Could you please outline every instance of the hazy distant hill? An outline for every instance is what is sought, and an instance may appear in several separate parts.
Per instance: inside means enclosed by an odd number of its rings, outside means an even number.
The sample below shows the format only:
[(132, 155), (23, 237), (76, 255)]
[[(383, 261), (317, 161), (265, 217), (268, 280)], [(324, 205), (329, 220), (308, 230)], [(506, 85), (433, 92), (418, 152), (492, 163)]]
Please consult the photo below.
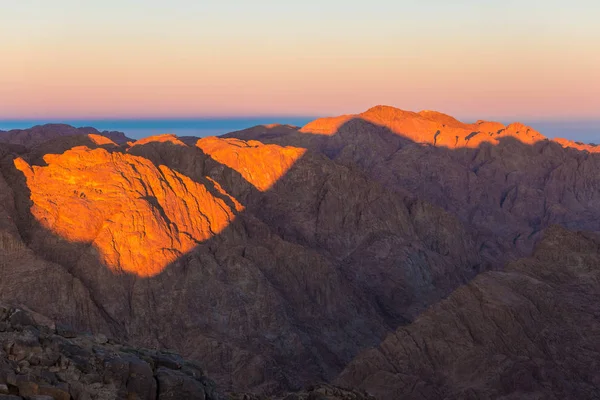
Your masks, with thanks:
[(119, 144), (124, 144), (132, 139), (128, 138), (121, 132), (106, 131), (100, 132), (94, 128), (89, 127), (79, 128), (75, 128), (69, 125), (59, 124), (47, 124), (33, 127), (29, 129), (16, 129), (8, 131), (0, 131), (0, 143), (6, 143), (31, 147), (55, 138), (66, 136), (95, 134), (102, 135), (110, 139)]

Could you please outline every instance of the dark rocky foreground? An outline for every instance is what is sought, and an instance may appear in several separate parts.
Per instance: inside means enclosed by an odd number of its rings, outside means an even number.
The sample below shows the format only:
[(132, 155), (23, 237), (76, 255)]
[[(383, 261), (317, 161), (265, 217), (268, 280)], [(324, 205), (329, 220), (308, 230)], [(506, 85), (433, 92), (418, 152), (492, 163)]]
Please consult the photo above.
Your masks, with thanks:
[(186, 360), (178, 355), (167, 352), (129, 347), (109, 339), (103, 335), (78, 334), (65, 327), (58, 326), (40, 315), (15, 308), (0, 306), (0, 400), (21, 398), (41, 400), (98, 399), (196, 399), (218, 400), (214, 382), (207, 377), (198, 363)]
[(375, 398), (364, 393), (323, 384), (309, 387), (305, 391), (273, 397), (267, 397), (241, 393), (219, 393), (214, 382), (206, 375), (199, 363), (185, 359), (171, 352), (131, 347), (100, 334), (96, 335), (77, 333), (68, 327), (57, 325), (46, 317), (28, 310), (0, 305), (0, 400), (28, 399), (33, 400), (111, 400), (115, 399), (180, 400), (190, 399), (215, 400), (375, 400)]

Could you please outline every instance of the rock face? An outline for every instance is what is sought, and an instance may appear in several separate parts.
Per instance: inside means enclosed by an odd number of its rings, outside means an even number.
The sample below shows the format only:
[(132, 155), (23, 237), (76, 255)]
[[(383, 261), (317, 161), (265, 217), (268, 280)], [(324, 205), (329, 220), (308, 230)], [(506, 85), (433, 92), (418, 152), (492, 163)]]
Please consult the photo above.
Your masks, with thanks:
[(245, 141), (232, 139), (206, 138), (198, 141), (195, 145), (217, 162), (237, 172), (248, 182), (261, 192), (267, 191), (284, 176), (305, 152), (305, 149), (293, 147), (284, 147), (273, 145), (265, 145), (257, 141)]
[[(201, 363), (185, 359), (172, 352), (132, 347), (101, 334), (79, 333), (30, 310), (0, 304), (0, 399), (13, 400), (31, 399), (42, 400), (103, 400), (126, 399), (153, 400), (267, 400), (265, 396), (242, 393), (220, 393), (215, 384), (205, 373)], [(366, 393), (324, 384), (312, 385), (302, 391), (267, 398), (273, 400), (308, 400), (317, 399), (340, 400), (376, 400)]]
[(422, 111), (418, 113), (400, 110), (389, 106), (376, 106), (361, 114), (319, 119), (308, 124), (300, 130), (301, 133), (316, 134), (329, 136), (339, 134), (341, 129), (350, 122), (354, 120), (361, 120), (376, 126), (384, 128), (415, 143), (428, 144), (450, 148), (475, 148), (484, 143), (495, 143), (502, 138), (511, 137), (527, 144), (532, 144), (547, 139), (538, 132), (522, 124), (516, 123), (506, 126), (497, 122), (478, 121), (472, 124), (463, 123), (450, 116), (434, 111)]
[(568, 148), (573, 148), (579, 150), (586, 151), (590, 153), (596, 153), (600, 152), (600, 147), (595, 144), (587, 144), (579, 142), (576, 142), (569, 140), (561, 138), (557, 138), (553, 140), (558, 143), (563, 147)]
[[(506, 262), (529, 256), (544, 231), (554, 223), (570, 229), (596, 230), (600, 212), (598, 155), (548, 140), (528, 127), (482, 121), (469, 125), (437, 112), (411, 113), (387, 107), (377, 107), (362, 114), (315, 121), (301, 129), (289, 126), (265, 126), (196, 141), (163, 135), (129, 143), (87, 134), (45, 134), (45, 139), (0, 144), (0, 298), (22, 304), (78, 331), (88, 331), (127, 341), (143, 347), (170, 348), (201, 363), (223, 389), (267, 395), (299, 390), (315, 382), (332, 382), (363, 349), (378, 345), (388, 333), (417, 325), (419, 315), (464, 284), (483, 272), (473, 283), (515, 273), (501, 271)], [(362, 355), (339, 378), (340, 383), (352, 386), (352, 379), (384, 396), (410, 395), (413, 386), (396, 387), (376, 374), (383, 366), (362, 361)], [(434, 381), (432, 392), (421, 391), (421, 380), (429, 374), (414, 374), (415, 394), (460, 396), (459, 379), (447, 385)], [(293, 396), (359, 396), (333, 387)], [(468, 387), (482, 394), (513, 393), (492, 384)], [(502, 326), (487, 327), (491, 335), (502, 335)], [(164, 370), (163, 378), (182, 383)], [(17, 137), (38, 137), (29, 131)], [(534, 295), (550, 296), (539, 289)], [(561, 287), (565, 294), (574, 286)]]
[(304, 390), (298, 392), (294, 392), (273, 396), (267, 396), (244, 393), (228, 393), (228, 400), (376, 400), (376, 398), (365, 392), (361, 391), (343, 388), (327, 384), (319, 384), (315, 385), (311, 385)]
[(496, 398), (517, 399), (596, 399), (600, 390), (600, 375), (596, 367), (600, 359), (600, 319), (600, 284), (600, 235), (570, 232), (555, 226), (546, 231), (533, 256), (509, 264), (503, 272), (486, 272), (422, 314), (411, 324), (388, 336), (379, 347), (365, 352), (356, 358), (336, 380), (339, 384), (352, 385), (367, 390), (380, 399), (488, 399)]
[(102, 335), (77, 334), (38, 314), (17, 308), (0, 305), (0, 397), (5, 396), (15, 400), (24, 398), (31, 399), (77, 400), (84, 399), (104, 400), (121, 399), (159, 400), (164, 399), (198, 399), (215, 400), (219, 399), (214, 382), (205, 376), (203, 369), (198, 363), (184, 359), (177, 354), (147, 349), (135, 348), (117, 342)]
[[(0, 281), (2, 297), (19, 301), (36, 310), (77, 328), (123, 338), (140, 345), (172, 348), (190, 357), (205, 360), (208, 372), (225, 388), (270, 393), (285, 389), (299, 389), (312, 382), (333, 379), (360, 349), (377, 344), (387, 331), (414, 318), (420, 311), (472, 277), (482, 266), (473, 241), (457, 219), (428, 203), (395, 195), (357, 171), (318, 154), (308, 154), (304, 149), (230, 139), (205, 138), (192, 147), (166, 135), (123, 147), (95, 143), (66, 150), (62, 137), (46, 143), (50, 149), (61, 149), (64, 153), (41, 156), (39, 151), (26, 151), (16, 155), (7, 149), (1, 166), (10, 195), (5, 201), (7, 231), (12, 232), (5, 246), (17, 249), (6, 260), (5, 278)], [(427, 228), (431, 224), (440, 227), (434, 233)], [(52, 285), (41, 283), (51, 278)]]
[(215, 187), (206, 187), (162, 165), (157, 167), (146, 159), (116, 152), (110, 153), (103, 149), (90, 150), (86, 147), (76, 147), (60, 155), (47, 155), (43, 158), (47, 166), (31, 166), (21, 158), (14, 159), (15, 167), (25, 175), (33, 204), (31, 213), (41, 226), (71, 242), (92, 244), (99, 255), (100, 261), (115, 271), (132, 273), (144, 277), (153, 276), (161, 272), (167, 265), (194, 248), (196, 244), (221, 232), (234, 219), (234, 214)]
[(301, 129), (273, 130), (263, 127), (232, 133), (225, 136), (301, 147), (323, 154), (338, 163), (356, 168), (388, 189), (402, 195), (428, 201), (458, 217), (474, 236), (481, 255), (490, 263), (500, 266), (509, 260), (529, 255), (542, 230), (554, 223), (573, 229), (597, 230), (596, 222), (600, 217), (600, 195), (594, 188), (600, 184), (598, 172), (600, 159), (595, 153), (595, 147), (580, 145), (563, 140), (551, 141), (532, 129), (517, 123), (506, 126), (499, 123), (480, 121), (468, 125), (441, 113), (428, 111), (413, 113), (379, 105), (361, 114), (314, 121)]

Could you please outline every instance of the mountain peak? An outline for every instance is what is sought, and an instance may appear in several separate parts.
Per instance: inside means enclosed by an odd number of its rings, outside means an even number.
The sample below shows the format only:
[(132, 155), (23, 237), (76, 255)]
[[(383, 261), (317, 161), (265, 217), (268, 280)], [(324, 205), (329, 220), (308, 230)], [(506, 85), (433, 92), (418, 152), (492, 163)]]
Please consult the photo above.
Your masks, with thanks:
[(155, 142), (160, 143), (171, 143), (175, 145), (188, 146), (178, 138), (175, 134), (171, 134), (167, 133), (168, 134), (163, 134), (151, 136), (133, 142), (129, 142), (130, 147), (147, 144)]
[(324, 135), (334, 135), (345, 129), (351, 129), (344, 126), (351, 120), (360, 119), (389, 130), (390, 134), (401, 136), (413, 142), (451, 148), (477, 147), (485, 141), (496, 145), (501, 138), (512, 137), (524, 143), (530, 144), (547, 139), (534, 129), (521, 123), (513, 123), (507, 127), (500, 123), (480, 120), (475, 123), (464, 123), (449, 115), (437, 111), (425, 110), (418, 112), (408, 111), (385, 105), (377, 105), (360, 114), (344, 115), (336, 117), (322, 118), (313, 121), (301, 128), (300, 132)]
[(384, 105), (377, 105), (358, 115), (367, 117), (371, 116), (375, 116), (379, 118), (388, 120), (392, 119), (411, 118), (417, 117), (419, 115), (417, 113), (410, 111), (403, 110), (395, 107)]
[[(224, 229), (234, 219), (234, 213), (220, 196), (216, 196), (205, 186), (163, 165), (157, 166), (145, 158), (128, 154), (78, 146), (60, 154), (48, 154), (44, 156), (45, 166), (33, 166), (20, 157), (14, 160), (14, 166), (24, 174), (32, 202), (31, 214), (47, 229), (72, 242), (90, 244), (94, 246), (104, 264), (117, 273), (124, 272), (146, 277), (157, 275), (170, 263), (193, 248), (197, 243), (210, 238)], [(129, 232), (145, 232), (141, 235), (129, 235)], [(188, 207), (195, 203), (198, 207)]]

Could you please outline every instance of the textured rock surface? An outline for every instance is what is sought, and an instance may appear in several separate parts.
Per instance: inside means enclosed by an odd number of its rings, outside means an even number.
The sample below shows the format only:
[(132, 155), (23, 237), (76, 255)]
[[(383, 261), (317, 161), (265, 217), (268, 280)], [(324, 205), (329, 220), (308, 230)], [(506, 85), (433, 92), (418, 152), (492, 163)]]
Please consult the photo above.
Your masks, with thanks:
[[(319, 154), (306, 154), (304, 149), (233, 140), (210, 138), (200, 140), (197, 146), (184, 145), (172, 136), (160, 136), (125, 149), (112, 146), (75, 147), (60, 154), (49, 154), (40, 158), (39, 152), (6, 153), (1, 168), (13, 193), (10, 199), (15, 246), (23, 250), (7, 263), (6, 275), (21, 283), (23, 271), (31, 270), (29, 285), (44, 287), (30, 298), (13, 284), (3, 295), (80, 329), (106, 333), (146, 346), (163, 346), (204, 361), (209, 373), (226, 388), (272, 392), (282, 389), (298, 389), (315, 381), (333, 379), (360, 349), (377, 344), (386, 332), (407, 321), (475, 274), (482, 265), (471, 239), (456, 219), (431, 204), (401, 197), (368, 180), (361, 172), (338, 164)], [(186, 205), (199, 203), (201, 214)], [(440, 227), (434, 233), (426, 228), (433, 224)], [(43, 279), (52, 279), (52, 286), (43, 285)]]
[(502, 266), (506, 261), (530, 254), (541, 230), (553, 224), (560, 224), (571, 229), (598, 231), (597, 222), (600, 218), (600, 193), (595, 189), (600, 183), (600, 159), (592, 145), (578, 145), (561, 140), (551, 141), (532, 129), (517, 123), (506, 126), (498, 123), (481, 121), (467, 125), (443, 114), (429, 111), (417, 113), (403, 111), (391, 107), (377, 106), (361, 114), (317, 120), (298, 130), (293, 129), (258, 127), (225, 136), (301, 147), (324, 154), (338, 163), (358, 169), (390, 190), (433, 203), (459, 218), (476, 239), (480, 254), (495, 266)]
[(274, 396), (266, 396), (244, 393), (229, 393), (226, 398), (229, 400), (376, 400), (376, 398), (363, 391), (348, 389), (326, 384), (320, 384), (316, 385), (312, 385), (301, 391)]
[(216, 400), (220, 398), (216, 390), (215, 383), (207, 377), (199, 364), (182, 358), (177, 354), (161, 351), (131, 347), (111, 340), (102, 335), (76, 334), (67, 329), (57, 326), (50, 320), (38, 314), (17, 308), (0, 305), (0, 395), (12, 395), (14, 399), (93, 400), (138, 399), (143, 400), (180, 399), (196, 399)]
[[(170, 348), (202, 362), (208, 372), (224, 389), (268, 394), (296, 390), (319, 381), (332, 381), (362, 349), (378, 345), (386, 334), (411, 323), (423, 311), (484, 270), (501, 269), (505, 262), (529, 254), (545, 229), (554, 222), (569, 228), (596, 230), (600, 212), (597, 155), (548, 140), (526, 126), (481, 122), (466, 124), (436, 112), (411, 113), (380, 106), (358, 116), (317, 121), (300, 130), (289, 126), (265, 126), (231, 134), (226, 138), (182, 139), (167, 134), (124, 145), (85, 135), (46, 134), (43, 144), (0, 144), (0, 298), (23, 304), (78, 331), (92, 331), (147, 347)], [(458, 396), (459, 388), (434, 381), (431, 393)], [(485, 386), (470, 385), (479, 393), (501, 393), (495, 383)], [(165, 382), (181, 383), (167, 371), (156, 371)], [(511, 273), (488, 272), (478, 279), (489, 279)], [(488, 334), (501, 335), (503, 327), (495, 325)], [(316, 399), (323, 393), (295, 394)], [(412, 386), (397, 389), (410, 396)], [(366, 369), (366, 383), (375, 372)]]
[(265, 145), (257, 141), (245, 141), (234, 139), (221, 139), (212, 137), (201, 139), (197, 142), (196, 146), (218, 163), (228, 167), (237, 172), (247, 181), (263, 192), (268, 190), (287, 173), (290, 169), (305, 152), (305, 149), (293, 147), (284, 147), (273, 145)]
[(422, 314), (411, 324), (388, 336), (378, 348), (364, 352), (353, 361), (338, 378), (336, 382), (365, 389), (382, 399), (437, 399), (442, 398), (471, 399), (596, 399), (600, 390), (600, 374), (597, 369), (600, 359), (600, 236), (567, 231), (558, 227), (551, 227), (546, 231), (533, 256), (509, 264), (503, 272), (486, 272)]
[(319, 119), (312, 122), (300, 129), (301, 133), (328, 135), (337, 135), (342, 128), (352, 120), (358, 119), (383, 128), (414, 142), (452, 148), (474, 148), (484, 143), (495, 143), (499, 140), (506, 137), (513, 137), (526, 144), (533, 144), (546, 138), (538, 132), (527, 126), (517, 123), (506, 126), (495, 122), (480, 121), (470, 124), (463, 123), (450, 116), (434, 111), (409, 112), (386, 106), (376, 106), (361, 114)]
[(76, 147), (60, 155), (47, 155), (43, 158), (47, 166), (31, 166), (21, 158), (15, 159), (15, 167), (25, 175), (33, 204), (31, 214), (45, 228), (72, 242), (92, 244), (100, 256), (100, 261), (114, 270), (127, 272), (143, 276), (153, 276), (159, 273), (169, 264), (201, 242), (221, 232), (235, 217), (226, 202), (210, 193), (209, 189), (164, 166), (156, 166), (146, 159), (116, 152), (110, 153), (103, 149), (90, 150), (86, 147)]
[(557, 138), (553, 140), (558, 143), (563, 147), (568, 148), (573, 148), (579, 150), (586, 151), (592, 153), (596, 153), (600, 152), (600, 147), (595, 144), (587, 144), (580, 142), (576, 142), (566, 139), (561, 138)]
[(367, 393), (324, 384), (312, 385), (302, 391), (283, 394), (273, 397), (244, 393), (221, 393), (213, 381), (205, 375), (204, 368), (198, 362), (187, 360), (173, 352), (133, 347), (102, 335), (76, 332), (67, 326), (59, 325), (42, 315), (26, 309), (0, 304), (0, 399), (78, 400), (82, 399), (97, 400), (132, 399), (147, 400), (312, 400), (320, 399), (333, 400), (376, 400)]

